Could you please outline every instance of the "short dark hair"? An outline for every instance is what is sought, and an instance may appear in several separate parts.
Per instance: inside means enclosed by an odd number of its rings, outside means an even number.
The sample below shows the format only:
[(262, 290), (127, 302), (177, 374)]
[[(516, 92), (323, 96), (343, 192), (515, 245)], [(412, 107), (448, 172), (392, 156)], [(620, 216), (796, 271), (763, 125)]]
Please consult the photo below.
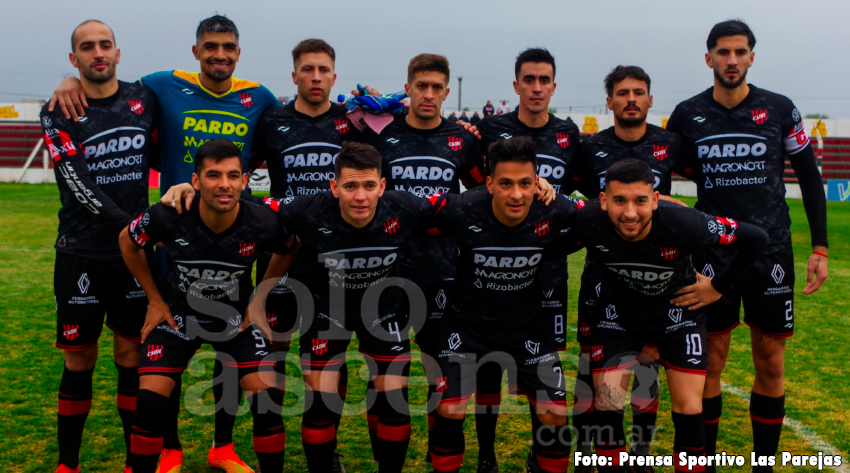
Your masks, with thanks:
[(103, 25), (107, 27), (110, 31), (112, 36), (113, 44), (116, 44), (114, 31), (107, 25), (103, 22), (99, 20), (93, 19), (89, 19), (79, 24), (73, 31), (71, 37), (71, 51), (74, 52), (76, 51), (75, 36), (78, 29), (87, 24), (92, 23), (98, 23)]
[(554, 79), (555, 71), (555, 59), (547, 49), (543, 48), (529, 48), (518, 55), (515, 64), (515, 76), (518, 80), (522, 64), (530, 62), (537, 63), (546, 63), (551, 65), (553, 69), (553, 75), (552, 79)]
[(605, 174), (605, 191), (607, 192), (612, 181), (617, 181), (626, 184), (641, 182), (653, 185), (655, 180), (652, 170), (649, 165), (642, 161), (634, 158), (626, 158), (615, 163), (608, 168)]
[(742, 35), (747, 37), (750, 50), (752, 50), (756, 44), (756, 39), (752, 31), (748, 25), (742, 21), (737, 19), (733, 19), (717, 23), (711, 30), (707, 39), (706, 45), (709, 52), (716, 47), (717, 43), (720, 38), (732, 36)]
[(229, 140), (223, 139), (213, 139), (206, 142), (198, 148), (194, 159), (195, 165), (195, 173), (199, 175), (204, 167), (204, 161), (211, 160), (215, 163), (221, 162), (222, 160), (234, 157), (239, 158), (240, 165), (240, 169), (244, 172), (242, 153), (239, 147)]
[(203, 35), (207, 33), (233, 33), (235, 36), (238, 43), (239, 38), (239, 32), (234, 22), (225, 16), (217, 14), (201, 21), (196, 32), (196, 41), (200, 41)]
[(448, 84), (450, 76), (449, 60), (444, 56), (440, 55), (423, 53), (416, 56), (410, 60), (408, 67), (408, 73), (407, 82), (411, 85), (415, 78), (415, 75), (421, 72), (436, 72), (443, 73), (446, 78), (446, 84)]
[(605, 87), (608, 97), (613, 97), (614, 85), (628, 78), (630, 78), (645, 82), (647, 86), (647, 93), (649, 93), (651, 82), (649, 75), (640, 67), (636, 66), (628, 66), (618, 65), (605, 77), (604, 81)]
[(382, 161), (379, 153), (376, 148), (370, 145), (356, 142), (345, 142), (342, 148), (336, 158), (335, 165), (335, 174), (338, 178), (344, 168), (352, 168), (356, 170), (367, 170), (376, 169), (380, 178), (382, 167)]
[(321, 39), (317, 39), (313, 38), (304, 40), (297, 44), (295, 48), (292, 51), (293, 64), (299, 59), (302, 54), (311, 53), (325, 53), (329, 55), (331, 59), (335, 62), (335, 50), (325, 41)]
[(529, 162), (533, 164), (536, 172), (537, 162), (536, 156), (537, 152), (536, 145), (530, 137), (524, 136), (514, 138), (501, 140), (492, 143), (488, 150), (488, 160), (487, 165), (490, 176), (494, 176), (494, 171), (497, 164), (503, 162), (514, 162), (525, 163)]

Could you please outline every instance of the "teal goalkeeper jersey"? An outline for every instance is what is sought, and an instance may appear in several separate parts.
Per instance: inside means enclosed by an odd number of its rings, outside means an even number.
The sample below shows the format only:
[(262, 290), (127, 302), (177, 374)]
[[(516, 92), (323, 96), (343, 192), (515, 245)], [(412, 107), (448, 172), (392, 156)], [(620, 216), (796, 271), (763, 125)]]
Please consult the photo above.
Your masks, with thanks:
[(242, 150), (243, 164), (246, 173), (250, 162), (255, 131), (263, 110), (279, 105), (276, 98), (268, 89), (256, 82), (232, 77), (232, 89), (222, 94), (216, 94), (204, 88), (200, 82), (199, 73), (174, 70), (159, 72), (142, 77), (139, 82), (156, 93), (160, 106), (159, 140), (161, 165), (160, 189), (162, 194), (174, 184), (191, 181), (191, 176), (194, 171), (194, 156), (199, 146), (211, 139), (222, 138), (230, 140)]

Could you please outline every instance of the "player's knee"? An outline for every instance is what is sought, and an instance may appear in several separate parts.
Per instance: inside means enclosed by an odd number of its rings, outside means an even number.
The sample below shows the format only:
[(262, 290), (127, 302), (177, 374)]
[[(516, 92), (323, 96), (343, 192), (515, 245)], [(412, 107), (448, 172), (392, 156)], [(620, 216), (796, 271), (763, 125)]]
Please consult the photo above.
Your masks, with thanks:
[(77, 372), (90, 370), (94, 368), (96, 364), (98, 353), (96, 344), (94, 346), (78, 351), (65, 351), (64, 354), (65, 367), (71, 371), (75, 371)]
[(562, 426), (566, 424), (567, 420), (567, 415), (566, 406), (562, 410), (554, 411), (549, 410), (543, 413), (538, 413), (537, 416), (541, 424), (545, 425), (558, 426)]
[(701, 396), (694, 396), (684, 399), (671, 399), (671, 407), (673, 412), (686, 415), (694, 415), (702, 412), (702, 402), (703, 400)]
[(754, 355), (754, 364), (757, 377), (770, 380), (782, 379), (784, 375), (784, 357), (780, 356), (756, 357)]
[(114, 345), (113, 353), (114, 361), (119, 365), (125, 367), (134, 367), (138, 366), (141, 349), (140, 343), (124, 339), (122, 343), (118, 341), (119, 337), (116, 337), (116, 342)]
[(466, 403), (445, 403), (438, 406), (436, 410), (438, 415), (445, 418), (456, 420), (460, 420), (464, 419), (466, 412)]

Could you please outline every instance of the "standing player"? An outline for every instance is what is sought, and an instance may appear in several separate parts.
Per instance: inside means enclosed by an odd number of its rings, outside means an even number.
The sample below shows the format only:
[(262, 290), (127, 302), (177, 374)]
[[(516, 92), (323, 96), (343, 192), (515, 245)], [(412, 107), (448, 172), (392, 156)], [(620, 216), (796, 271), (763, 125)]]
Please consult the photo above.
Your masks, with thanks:
[[(211, 343), (213, 348), (224, 353), (228, 364), (238, 369), (241, 386), (248, 394), (254, 422), (252, 442), (263, 472), (283, 472), (285, 437), (280, 409), (282, 396), (269, 376), (261, 378), (260, 369), (271, 369), (272, 361), (264, 359), (268, 353), (267, 343), (259, 329), (251, 329), (243, 317), (252, 289), (251, 269), (258, 254), (267, 249), (286, 252), (292, 241), (274, 214), (265, 207), (240, 201), (240, 195), (247, 183), (239, 148), (227, 140), (219, 139), (207, 142), (198, 150), (192, 184), (200, 193), (199, 203), (191, 211), (179, 214), (160, 203), (144, 211), (120, 235), (121, 250), (128, 267), (146, 293), (150, 302), (142, 331), (143, 355), (139, 370), (141, 376), (137, 410), (132, 433), (132, 468), (135, 473), (154, 472), (163, 446), (163, 431), (170, 394), (197, 349), (204, 343)], [(166, 277), (157, 289), (144, 248), (156, 243), (162, 243), (169, 251)]]
[[(270, 91), (256, 82), (231, 77), (241, 54), (238, 30), (232, 20), (220, 15), (216, 15), (200, 22), (196, 32), (196, 43), (192, 47), (192, 51), (200, 66), (200, 73), (175, 70), (158, 72), (142, 77), (139, 82), (153, 90), (162, 105), (159, 132), (161, 163), (161, 192), (173, 185), (190, 181), (194, 166), (194, 154), (201, 145), (211, 139), (226, 138), (240, 147), (244, 168), (248, 169), (252, 151), (252, 144), (259, 119), (264, 110), (278, 105), (277, 100)], [(217, 406), (214, 442), (209, 454), (210, 465), (238, 473), (246, 472), (250, 469), (233, 452), (232, 431), (238, 406), (238, 398), (222, 400), (221, 382), (213, 382)], [(86, 96), (75, 78), (66, 78), (56, 91), (50, 103), (51, 110), (57, 100), (64, 115), (76, 119), (85, 112)], [(161, 471), (168, 473), (182, 464), (182, 451), (174, 424), (167, 433)], [(215, 379), (235, 380), (235, 376), (222, 375), (222, 366), (216, 362)], [(180, 379), (178, 384), (171, 409), (179, 410)], [(160, 255), (158, 262), (164, 266), (165, 258)]]
[[(631, 372), (646, 342), (657, 347), (660, 361), (665, 365), (672, 406), (672, 417), (675, 429), (674, 446), (676, 472), (697, 471), (679, 463), (679, 453), (689, 457), (705, 455), (701, 413), (706, 361), (703, 341), (706, 334), (706, 314), (702, 307), (715, 301), (728, 291), (758, 257), (767, 242), (767, 234), (755, 225), (703, 214), (693, 209), (676, 205), (658, 206), (659, 194), (653, 187), (656, 178), (649, 165), (636, 159), (624, 159), (607, 169), (605, 186), (598, 203), (592, 202), (579, 213), (568, 238), (588, 248), (589, 259), (603, 268), (601, 288), (593, 313), (590, 341), (592, 345), (591, 365), (595, 387), (595, 418), (601, 428), (596, 440), (596, 454), (613, 458), (613, 464), (599, 471), (623, 471), (619, 455), (626, 450), (623, 426), (623, 408)], [(734, 251), (727, 267), (712, 278), (695, 273), (690, 257), (699, 247), (727, 247)]]
[(121, 56), (112, 29), (98, 20), (89, 20), (78, 26), (72, 34), (70, 60), (79, 71), (82, 88), (92, 101), (88, 120), (76, 123), (44, 107), (41, 112), (44, 138), (52, 157), (62, 205), (59, 215), (54, 287), (57, 311), (57, 347), (64, 350), (64, 368), (59, 389), (58, 412), (59, 473), (80, 472), (79, 451), (86, 419), (92, 404), (92, 375), (98, 356), (97, 342), (102, 330), (104, 316), (114, 335), (114, 362), (118, 372), (117, 405), (124, 429), (128, 466), (130, 450), (130, 430), (136, 402), (141, 331), (147, 300), (122, 261), (117, 239), (118, 231), (148, 205), (148, 169), (155, 146), (153, 142), (158, 106), (155, 96), (145, 87), (118, 81), (115, 72)]
[[(807, 279), (804, 296), (816, 292), (827, 277), (827, 253), (826, 206), (821, 177), (799, 112), (788, 98), (747, 84), (746, 75), (754, 59), (755, 38), (749, 27), (741, 21), (731, 20), (716, 24), (708, 35), (705, 62), (714, 72), (714, 86), (678, 105), (668, 121), (668, 128), (683, 138), (683, 172), (697, 184), (698, 196), (697, 209), (757, 224), (767, 231), (770, 239), (764, 254), (735, 288), (722, 299), (708, 308), (708, 371), (704, 400), (707, 454), (714, 454), (721, 410), (721, 376), (730, 347), (731, 331), (738, 325), (741, 301), (745, 311), (744, 322), (749, 324), (755, 375), (750, 403), (755, 455), (760, 456), (776, 455), (784, 414), (784, 359), (786, 339), (792, 336), (794, 324), (794, 263), (791, 244), (790, 221), (783, 178), (786, 157), (790, 162), (798, 179), (810, 228), (813, 252), (808, 259)], [(712, 250), (695, 254), (695, 268), (708, 276), (719, 273), (730, 263), (728, 251)]]
[[(484, 155), (494, 141), (528, 135), (535, 143), (537, 150), (537, 175), (548, 180), (557, 193), (568, 195), (572, 192), (568, 171), (579, 146), (580, 139), (578, 127), (569, 120), (562, 120), (549, 113), (549, 103), (556, 89), (555, 76), (555, 60), (547, 50), (539, 48), (525, 50), (516, 58), (514, 89), (519, 97), (519, 107), (517, 111), (486, 117), (476, 125), (482, 136), (481, 144)], [(476, 394), (476, 426), (479, 442), (479, 463), (482, 473), (499, 470), (495, 452), (495, 432), (500, 404), (501, 374), (493, 369), (494, 364), (481, 370), (480, 382)], [(539, 293), (544, 316), (550, 320), (558, 350), (566, 348), (567, 265), (565, 260), (546, 262), (542, 268), (544, 284)]]
[[(607, 106), (614, 113), (615, 125), (583, 140), (580, 154), (573, 162), (573, 178), (579, 191), (589, 198), (596, 198), (604, 190), (606, 169), (629, 156), (648, 164), (654, 176), (654, 188), (665, 198), (671, 191), (671, 172), (679, 156), (680, 140), (678, 136), (646, 122), (648, 111), (652, 106), (652, 96), (650, 92), (650, 77), (638, 66), (617, 66), (604, 79), (607, 96)], [(597, 299), (596, 289), (605, 271), (603, 267), (588, 258), (582, 275), (578, 306), (578, 327), (577, 336), (581, 349), (575, 391), (575, 402), (573, 408), (573, 424), (577, 437), (577, 449), (586, 455), (591, 454), (593, 402), (592, 380), (589, 368), (590, 356), (590, 336), (592, 315)], [(658, 404), (658, 363), (652, 358), (657, 350), (649, 349), (650, 353), (642, 355), (630, 397), (633, 415), (631, 452), (636, 455), (647, 456), (655, 427)]]
[[(438, 233), (456, 238), (459, 249), (456, 290), (453, 296), (453, 311), (441, 319), (435, 351), (440, 370), (437, 386), (439, 401), (428, 446), (435, 472), (456, 472), (461, 468), (464, 448), (463, 424), (467, 406), (476, 384), (476, 373), (482, 366), (497, 365), (498, 375), (507, 368), (511, 385), (520, 388), (530, 400), (533, 443), (526, 465), (529, 472), (567, 472), (570, 438), (562, 369), (547, 317), (541, 317), (538, 296), (545, 274), (537, 274), (547, 253), (561, 231), (569, 227), (580, 204), (561, 195), (547, 207), (533, 198), (537, 182), (535, 145), (528, 136), (495, 142), (489, 150), (489, 175), (486, 180), (487, 191), (476, 189), (457, 196), (447, 195), (436, 200)], [(498, 464), (481, 465), (498, 472)]]

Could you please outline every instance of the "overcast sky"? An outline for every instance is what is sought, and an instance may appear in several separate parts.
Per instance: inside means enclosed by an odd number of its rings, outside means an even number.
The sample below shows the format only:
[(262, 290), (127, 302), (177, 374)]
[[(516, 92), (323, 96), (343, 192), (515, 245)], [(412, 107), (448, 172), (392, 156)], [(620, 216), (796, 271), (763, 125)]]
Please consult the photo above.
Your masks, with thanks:
[(512, 87), (514, 58), (526, 47), (544, 46), (556, 56), (558, 86), (551, 105), (566, 113), (571, 105), (576, 112), (600, 111), (604, 103), (603, 77), (617, 64), (641, 65), (651, 76), (656, 113), (669, 114), (677, 103), (712, 85), (712, 73), (704, 64), (705, 40), (712, 25), (728, 18), (742, 18), (756, 32), (756, 61), (748, 76), (750, 82), (790, 97), (803, 113), (827, 113), (833, 118), (850, 118), (850, 91), (847, 86), (850, 75), (850, 2), (843, 0), (698, 1), (682, 0), (513, 1), (507, 0), (416, 1), (250, 1), (150, 0), (143, 2), (112, 1), (2, 0), (3, 24), (0, 34), (4, 47), (0, 49), (0, 103), (48, 96), (64, 75), (77, 73), (68, 60), (71, 30), (81, 21), (96, 17), (113, 27), (123, 56), (117, 72), (121, 80), (133, 80), (146, 73), (170, 69), (200, 70), (190, 51), (198, 21), (219, 12), (232, 18), (240, 29), (242, 54), (235, 76), (264, 83), (275, 95), (293, 95), (291, 50), (299, 40), (315, 36), (326, 40), (336, 49), (338, 79), (333, 95), (348, 92), (358, 81), (388, 92), (403, 89), (408, 59), (424, 51), (448, 56), (452, 68), (451, 91), (446, 109), (458, 106), (458, 76), (462, 76), (462, 104), (479, 111), (486, 101), (505, 98), (517, 103)]

